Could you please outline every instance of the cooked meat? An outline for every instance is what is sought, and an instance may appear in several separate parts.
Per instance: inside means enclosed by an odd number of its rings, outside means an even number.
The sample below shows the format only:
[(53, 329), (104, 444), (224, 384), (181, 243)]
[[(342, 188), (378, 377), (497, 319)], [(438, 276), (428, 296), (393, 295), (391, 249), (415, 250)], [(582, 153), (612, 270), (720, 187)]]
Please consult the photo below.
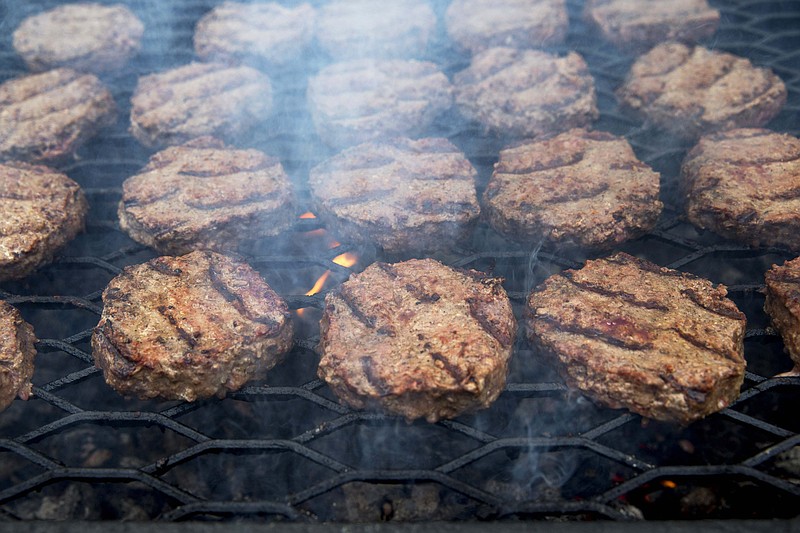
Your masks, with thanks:
[(583, 58), (573, 51), (561, 57), (535, 50), (518, 50), (510, 48), (491, 48), (474, 56), (469, 67), (455, 75), (454, 80), (456, 103), (464, 116), (480, 123), (487, 128), (509, 136), (523, 136), (532, 137), (560, 132), (576, 127), (589, 126), (598, 116), (593, 79)]
[(766, 299), (764, 307), (764, 311), (770, 316), (772, 324), (778, 331), (783, 339), (786, 348), (794, 364), (796, 369), (800, 370), (800, 257), (786, 262), (781, 266), (775, 265), (766, 273)]
[(0, 281), (23, 278), (42, 265), (51, 262), (55, 255), (84, 228), (84, 219), (89, 206), (79, 185), (65, 175), (46, 166), (15, 162), (0, 164)]
[(140, 49), (144, 27), (141, 21), (126, 7), (120, 4), (112, 5), (102, 5), (98, 3), (73, 3), (60, 6), (26, 18), (13, 33), (13, 46), (31, 71), (41, 71), (61, 67), (68, 67), (76, 70), (98, 73), (121, 70)]
[(36, 162), (56, 162), (73, 154), (77, 148), (102, 128), (114, 124), (116, 120), (116, 105), (111, 94), (94, 75), (80, 73), (72, 69), (61, 68), (38, 74), (28, 75), (10, 80), (0, 84), (0, 159)]
[(592, 132), (582, 129), (574, 129), (557, 136), (539, 141), (526, 141), (501, 151), (492, 176), (483, 195), (482, 210), (484, 216), (495, 230), (512, 240), (534, 245), (544, 241), (552, 244), (598, 249), (610, 249), (646, 233), (654, 227), (663, 206), (659, 199), (659, 174), (637, 159), (629, 143), (623, 138), (604, 132)]
[(292, 346), (293, 327), (286, 304), (248, 264), (210, 251), (196, 251), (180, 257), (158, 257), (144, 264), (127, 267), (109, 283), (103, 294), (104, 310), (92, 337), (93, 356), (98, 367), (102, 369), (107, 383), (123, 395), (144, 398), (157, 397), (190, 401), (213, 396), (223, 397), (227, 392), (237, 390), (250, 380), (263, 379)]
[(321, 48), (331, 56), (338, 59), (347, 59), (361, 57), (418, 57), (425, 52), (430, 38), (436, 30), (436, 15), (426, 0), (393, 0), (389, 2), (376, 2), (372, 0), (334, 0), (320, 7), (316, 30), (316, 38)]
[(688, 219), (698, 227), (711, 230), (728, 238), (744, 242), (752, 246), (778, 246), (800, 251), (800, 139), (789, 135), (762, 129), (737, 129), (704, 136), (689, 153), (682, 164), (681, 177)]
[(139, 78), (132, 100), (130, 132), (145, 146), (152, 147), (180, 144), (198, 136), (211, 135), (233, 143), (257, 127), (266, 127), (264, 123), (271, 113), (273, 105), (271, 84), (267, 76), (253, 68), (245, 66), (229, 66), (219, 63), (193, 63)]
[(487, 407), (498, 397), (504, 386), (517, 328), (510, 302), (501, 284), (502, 280), (473, 270), (455, 270), (430, 258), (393, 264), (374, 263), (327, 295), (321, 326), (319, 350), (322, 354), (318, 374), (342, 401), (357, 409), (374, 408), (405, 417), (409, 421), (423, 417), (430, 422), (455, 417), (465, 412)]
[(476, 53), (492, 47), (504, 46), (514, 48), (540, 48), (562, 44), (565, 39), (568, 27), (568, 18), (565, 0), (501, 0), (493, 2), (482, 0), (454, 0), (447, 9), (445, 16), (446, 29), (450, 39), (462, 48), (472, 53)]
[(248, 63), (263, 64), (268, 67), (282, 66), (298, 61), (309, 48), (313, 37), (315, 10), (307, 2), (294, 7), (286, 7), (274, 2), (249, 4), (227, 1), (213, 9), (201, 18), (197, 24), (194, 35), (194, 48), (200, 59), (233, 63)]
[(769, 69), (754, 67), (749, 60), (731, 54), (679, 43), (672, 42), (659, 45), (637, 59), (623, 84), (616, 92), (622, 108), (682, 139), (696, 139), (704, 133), (740, 127), (760, 127), (777, 115), (786, 101), (787, 91), (784, 82)]
[(16, 397), (27, 400), (31, 393), (32, 385), (30, 381), (34, 371), (34, 358), (36, 354), (35, 344), (37, 340), (34, 334), (33, 327), (24, 320), (16, 309), (5, 301), (0, 301), (0, 411), (6, 409)]
[(587, 0), (584, 9), (584, 19), (598, 28), (604, 38), (623, 50), (646, 50), (657, 44), (667, 41), (678, 41), (692, 44), (714, 35), (718, 27), (720, 19), (720, 11), (710, 7), (707, 0)]
[(390, 253), (429, 251), (447, 249), (470, 235), (480, 213), (475, 188), (476, 171), (464, 155), (448, 140), (441, 138), (427, 138), (414, 141), (406, 138), (397, 138), (383, 143), (365, 143), (346, 150), (312, 169), (309, 178), (309, 184), (316, 213), (335, 236), (352, 241), (377, 243)]
[(724, 408), (737, 398), (744, 376), (743, 340), (746, 318), (728, 298), (726, 288), (689, 274), (665, 268), (619, 252), (608, 258), (588, 261), (581, 270), (568, 270), (550, 277), (529, 295), (526, 320), (528, 338), (536, 350), (553, 361), (569, 386), (580, 390), (598, 403), (614, 408), (626, 408), (649, 418), (686, 424)]
[(178, 255), (195, 249), (234, 250), (245, 240), (277, 235), (291, 225), (294, 219), (294, 197), (291, 185), (279, 160), (254, 149), (246, 150), (227, 147), (220, 141), (210, 137), (202, 137), (176, 147), (170, 147), (152, 156), (142, 172), (126, 180), (123, 185), (123, 195), (119, 205), (120, 226), (135, 240), (165, 254)]
[(452, 104), (452, 88), (448, 79), (434, 63), (409, 60), (385, 60), (361, 59), (334, 64), (324, 68), (309, 80), (307, 99), (317, 133), (326, 144), (336, 147), (344, 147), (372, 140), (403, 136), (416, 137), (422, 135), (433, 122), (436, 117), (450, 108)]

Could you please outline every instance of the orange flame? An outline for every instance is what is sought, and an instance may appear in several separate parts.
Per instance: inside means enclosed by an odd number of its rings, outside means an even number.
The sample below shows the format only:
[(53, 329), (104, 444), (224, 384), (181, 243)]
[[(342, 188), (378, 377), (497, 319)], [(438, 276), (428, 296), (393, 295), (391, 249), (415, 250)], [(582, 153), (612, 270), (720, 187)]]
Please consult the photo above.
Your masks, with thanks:
[(666, 488), (673, 489), (677, 487), (677, 484), (673, 481), (669, 480), (665, 480), (661, 482), (662, 486)]
[(317, 280), (314, 285), (305, 295), (307, 296), (311, 296), (320, 292), (332, 271), (326, 270)]
[(299, 216), (300, 219), (315, 219), (316, 217), (317, 216), (313, 213), (309, 211), (304, 213)]
[(358, 260), (358, 256), (349, 252), (341, 254), (332, 259), (333, 262), (341, 266), (349, 268), (356, 264)]

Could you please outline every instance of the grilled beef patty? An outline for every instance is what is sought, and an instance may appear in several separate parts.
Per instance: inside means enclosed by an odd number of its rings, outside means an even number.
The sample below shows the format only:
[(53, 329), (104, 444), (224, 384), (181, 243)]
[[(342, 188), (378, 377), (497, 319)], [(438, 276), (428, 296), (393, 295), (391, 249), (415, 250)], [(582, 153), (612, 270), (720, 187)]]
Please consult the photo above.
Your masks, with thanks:
[(434, 63), (409, 60), (387, 60), (361, 59), (334, 64), (324, 68), (309, 80), (307, 95), (309, 109), (317, 132), (324, 143), (334, 147), (344, 147), (372, 140), (403, 136), (416, 137), (424, 133), (437, 116), (449, 109), (452, 104), (452, 88), (448, 79)]
[(203, 135), (211, 135), (233, 143), (257, 127), (265, 127), (264, 123), (272, 111), (272, 91), (270, 81), (266, 75), (253, 68), (245, 66), (229, 66), (219, 63), (193, 63), (176, 68), (140, 77), (133, 95), (130, 117), (130, 131), (135, 138), (148, 148), (179, 144)]
[(559, 45), (565, 40), (568, 27), (568, 18), (565, 0), (504, 0), (489, 2), (482, 0), (455, 0), (448, 6), (445, 16), (446, 29), (450, 39), (462, 48), (472, 53), (476, 53), (492, 47), (531, 48), (539, 48)]
[(749, 60), (731, 54), (669, 41), (657, 46), (637, 59), (617, 93), (622, 108), (654, 124), (680, 138), (696, 139), (704, 133), (740, 127), (760, 127), (777, 115), (786, 101), (787, 91), (784, 82), (769, 69), (754, 67)]
[(646, 50), (653, 46), (666, 41), (678, 41), (692, 44), (712, 36), (718, 28), (720, 17), (719, 10), (710, 7), (706, 0), (587, 0), (584, 9), (584, 17), (587, 22), (597, 27), (605, 39), (623, 50)]
[(444, 138), (430, 138), (415, 140), (398, 138), (382, 143), (366, 143), (346, 150), (312, 169), (308, 180), (316, 212), (328, 229), (338, 237), (357, 242), (375, 242), (391, 253), (429, 251), (450, 248), (458, 241), (469, 236), (480, 212), (474, 184), (476, 171), (461, 151)]
[(589, 126), (598, 116), (593, 79), (583, 58), (575, 52), (559, 57), (537, 50), (518, 50), (510, 48), (491, 48), (474, 56), (469, 67), (454, 76), (455, 101), (463, 115), (482, 124), (486, 128), (509, 136), (532, 137), (560, 132), (576, 127)]
[(755, 246), (778, 246), (800, 251), (800, 157), (800, 138), (763, 129), (737, 129), (704, 136), (688, 154), (682, 165), (681, 178), (688, 219), (698, 227), (711, 230), (723, 236)]
[(526, 322), (528, 338), (536, 349), (555, 363), (566, 382), (599, 403), (614, 408), (626, 408), (649, 418), (686, 424), (724, 408), (737, 398), (744, 376), (743, 340), (746, 318), (727, 297), (725, 288), (689, 274), (665, 268), (619, 252), (608, 258), (588, 261), (581, 270), (568, 270), (552, 276), (532, 292), (528, 298)]
[(141, 21), (124, 5), (102, 5), (98, 3), (74, 3), (61, 6), (26, 18), (13, 33), (13, 46), (31, 71), (41, 71), (61, 67), (68, 67), (76, 70), (98, 73), (121, 70), (140, 49), (144, 27)]
[(209, 251), (196, 251), (180, 257), (159, 257), (140, 265), (127, 267), (109, 283), (103, 294), (104, 310), (92, 337), (93, 356), (109, 385), (123, 395), (144, 398), (157, 397), (190, 401), (213, 396), (223, 397), (227, 392), (237, 390), (250, 380), (263, 379), (269, 369), (276, 365), (292, 346), (293, 327), (286, 304), (251, 267), (243, 262)]
[(298, 61), (309, 48), (313, 37), (315, 10), (307, 2), (294, 7), (286, 7), (274, 2), (249, 4), (227, 1), (213, 9), (201, 18), (196, 25), (194, 36), (194, 48), (199, 58), (208, 61), (219, 61), (229, 63), (253, 63), (270, 67), (278, 67)]
[(256, 150), (234, 149), (211, 137), (202, 137), (176, 147), (170, 147), (152, 156), (142, 172), (126, 180), (123, 185), (123, 194), (118, 211), (121, 228), (135, 240), (165, 254), (177, 255), (202, 248), (220, 251), (237, 249), (242, 241), (277, 235), (292, 224), (294, 217), (294, 197), (291, 184), (279, 160)]
[(65, 175), (46, 166), (15, 162), (0, 164), (0, 281), (23, 278), (44, 264), (51, 262), (54, 256), (84, 228), (84, 219), (89, 206), (79, 185)]
[(5, 301), (0, 301), (0, 411), (6, 409), (16, 397), (27, 400), (31, 393), (32, 385), (30, 381), (34, 371), (34, 358), (36, 354), (35, 344), (37, 340), (34, 334), (33, 327), (24, 320), (16, 309)]
[(333, 0), (320, 8), (316, 26), (316, 36), (319, 46), (331, 56), (337, 59), (349, 59), (361, 57), (419, 57), (425, 52), (430, 38), (436, 29), (436, 15), (426, 0), (393, 0), (389, 2), (376, 2), (372, 0)]
[(774, 265), (766, 274), (766, 299), (764, 307), (764, 311), (770, 316), (772, 324), (778, 331), (783, 339), (785, 347), (794, 363), (796, 370), (800, 370), (800, 258), (795, 258), (780, 266)]
[(318, 374), (343, 402), (357, 409), (374, 408), (412, 420), (423, 417), (430, 422), (455, 417), (465, 412), (487, 407), (498, 397), (504, 386), (517, 328), (510, 302), (499, 280), (473, 270), (455, 270), (430, 258), (393, 264), (374, 263), (327, 295), (321, 326), (319, 350), (322, 354)]
[(574, 129), (557, 136), (539, 141), (526, 141), (501, 151), (492, 176), (483, 194), (482, 209), (483, 215), (494, 229), (511, 240), (531, 244), (545, 241), (552, 244), (598, 249), (609, 249), (646, 233), (654, 227), (663, 206), (659, 199), (659, 174), (637, 159), (629, 143), (623, 138), (604, 132), (592, 132), (582, 129)]
[(116, 120), (116, 105), (111, 94), (94, 75), (81, 73), (71, 69), (61, 68), (41, 73), (15, 78), (0, 84), (0, 159), (36, 162), (57, 162), (73, 154), (77, 148), (102, 128), (114, 124)]

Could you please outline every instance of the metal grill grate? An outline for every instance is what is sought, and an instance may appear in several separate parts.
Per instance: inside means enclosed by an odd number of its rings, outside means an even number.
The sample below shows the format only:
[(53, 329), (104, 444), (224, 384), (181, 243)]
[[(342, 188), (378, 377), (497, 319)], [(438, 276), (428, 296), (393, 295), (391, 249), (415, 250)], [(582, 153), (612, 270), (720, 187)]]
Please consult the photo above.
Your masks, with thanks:
[[(567, 389), (521, 338), (518, 342), (507, 387), (491, 409), (451, 421), (411, 424), (375, 413), (357, 412), (338, 404), (322, 382), (315, 378), (319, 312), (324, 294), (303, 295), (326, 269), (333, 273), (325, 291), (347, 277), (349, 270), (330, 261), (346, 250), (360, 255), (359, 269), (382, 255), (345, 244), (331, 249), (316, 220), (298, 219), (289, 242), (255, 242), (245, 255), (299, 314), (297, 347), (264, 383), (253, 384), (223, 400), (186, 403), (125, 400), (109, 389), (92, 363), (89, 340), (101, 310), (100, 291), (121, 268), (155, 256), (120, 233), (115, 215), (121, 182), (144, 165), (149, 154), (126, 134), (127, 103), (138, 75), (192, 60), (191, 35), (194, 22), (216, 2), (187, 0), (166, 3), (150, 0), (129, 3), (147, 25), (144, 51), (128, 73), (108, 79), (122, 111), (118, 127), (80, 151), (78, 159), (61, 168), (84, 187), (92, 206), (87, 233), (79, 237), (56, 263), (20, 282), (3, 284), (0, 296), (19, 308), (40, 336), (33, 398), (0, 413), (0, 517), (4, 519), (153, 519), (164, 520), (241, 518), (300, 521), (341, 521), (566, 518), (584, 519), (741, 518), (793, 517), (800, 508), (800, 427), (795, 413), (800, 397), (800, 377), (774, 377), (792, 366), (761, 308), (764, 270), (792, 256), (778, 249), (754, 250), (699, 232), (680, 220), (673, 184), (686, 147), (618, 113), (613, 94), (633, 59), (601, 46), (579, 20), (582, 2), (570, 1), (571, 29), (567, 47), (584, 54), (597, 81), (602, 116), (595, 128), (626, 135), (640, 157), (662, 173), (666, 210), (656, 230), (624, 249), (663, 265), (692, 272), (728, 286), (731, 296), (749, 318), (745, 344), (748, 369), (743, 393), (734, 406), (685, 428), (653, 422), (625, 412), (599, 408)], [(720, 4), (723, 25), (711, 45), (771, 66), (788, 84), (789, 102), (770, 127), (800, 135), (800, 4), (795, 2), (730, 0)], [(554, 272), (579, 265), (583, 258), (513, 246), (480, 226), (471, 247), (438, 258), (454, 266), (490, 270), (504, 277), (518, 315), (530, 288)], [(303, 104), (303, 77), (289, 71), (277, 75), (279, 113), (271, 131), (250, 143), (281, 158), (303, 197), (308, 169), (331, 153), (312, 136)], [(485, 185), (502, 139), (490, 138), (454, 117), (440, 132), (465, 149)], [(4, 80), (24, 72), (5, 31), (0, 46), (0, 78)], [(56, 3), (39, 2), (1, 9), (6, 30), (14, 29), (22, 17)], [(465, 66), (466, 59), (449, 51), (441, 38), (431, 53), (451, 73)]]

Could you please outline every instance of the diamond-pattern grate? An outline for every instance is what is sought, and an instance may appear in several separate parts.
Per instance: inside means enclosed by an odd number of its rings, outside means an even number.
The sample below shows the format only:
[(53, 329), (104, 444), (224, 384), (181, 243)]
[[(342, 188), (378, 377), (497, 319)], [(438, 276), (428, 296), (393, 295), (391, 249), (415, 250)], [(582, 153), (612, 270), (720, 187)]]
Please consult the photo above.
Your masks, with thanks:
[[(354, 411), (339, 404), (315, 374), (319, 311), (326, 291), (345, 279), (351, 270), (330, 262), (345, 250), (359, 255), (358, 270), (375, 259), (391, 260), (376, 250), (334, 245), (315, 219), (299, 219), (287, 240), (254, 243), (244, 255), (288, 301), (298, 320), (297, 345), (287, 360), (262, 383), (254, 383), (224, 399), (187, 403), (127, 400), (110, 390), (93, 364), (88, 339), (101, 311), (101, 290), (123, 267), (155, 256), (120, 233), (115, 214), (121, 182), (144, 165), (149, 154), (126, 133), (127, 103), (138, 75), (192, 60), (191, 33), (195, 21), (216, 2), (209, 0), (129, 1), (147, 26), (144, 49), (130, 71), (107, 79), (121, 109), (118, 127), (82, 149), (75, 160), (60, 168), (83, 185), (92, 206), (87, 232), (70, 245), (59, 260), (25, 280), (1, 286), (0, 296), (18, 307), (36, 329), (39, 340), (33, 399), (16, 402), (0, 416), (0, 518), (5, 519), (246, 519), (296, 521), (343, 521), (565, 518), (626, 520), (644, 518), (789, 518), (800, 510), (800, 425), (793, 414), (800, 398), (800, 378), (780, 375), (792, 366), (761, 308), (764, 270), (793, 256), (783, 249), (752, 249), (699, 232), (681, 220), (674, 186), (680, 161), (688, 147), (619, 113), (613, 94), (633, 59), (602, 45), (580, 20), (581, 1), (570, 1), (571, 29), (567, 47), (582, 52), (596, 78), (602, 116), (595, 127), (627, 136), (640, 157), (662, 173), (666, 210), (656, 230), (624, 249), (669, 267), (696, 273), (728, 286), (732, 298), (748, 316), (746, 381), (740, 400), (725, 410), (685, 428), (648, 421), (627, 412), (599, 408), (567, 389), (520, 337), (506, 388), (497, 403), (486, 411), (435, 424), (406, 422), (375, 413)], [(800, 2), (730, 0), (717, 3), (723, 12), (722, 27), (710, 45), (773, 67), (789, 86), (789, 102), (770, 127), (797, 135), (800, 130)], [(554, 271), (579, 266), (583, 259), (553, 250), (519, 248), (478, 227), (472, 246), (438, 258), (454, 266), (490, 270), (504, 277), (518, 314), (530, 289)], [(281, 157), (303, 200), (308, 169), (331, 153), (314, 138), (303, 104), (303, 76), (290, 71), (276, 74), (278, 110), (275, 122), (249, 144)], [(461, 145), (479, 170), (479, 187), (485, 184), (503, 140), (489, 137), (454, 116), (437, 131)], [(0, 80), (24, 72), (10, 45), (10, 32), (24, 16), (57, 3), (45, 2), (0, 5), (5, 32), (0, 43)], [(441, 36), (430, 54), (449, 74), (464, 67), (467, 59), (450, 52)], [(303, 295), (326, 269), (333, 273), (320, 295)], [(312, 69), (325, 58), (308, 57)], [(441, 14), (447, 2), (436, 3)]]

